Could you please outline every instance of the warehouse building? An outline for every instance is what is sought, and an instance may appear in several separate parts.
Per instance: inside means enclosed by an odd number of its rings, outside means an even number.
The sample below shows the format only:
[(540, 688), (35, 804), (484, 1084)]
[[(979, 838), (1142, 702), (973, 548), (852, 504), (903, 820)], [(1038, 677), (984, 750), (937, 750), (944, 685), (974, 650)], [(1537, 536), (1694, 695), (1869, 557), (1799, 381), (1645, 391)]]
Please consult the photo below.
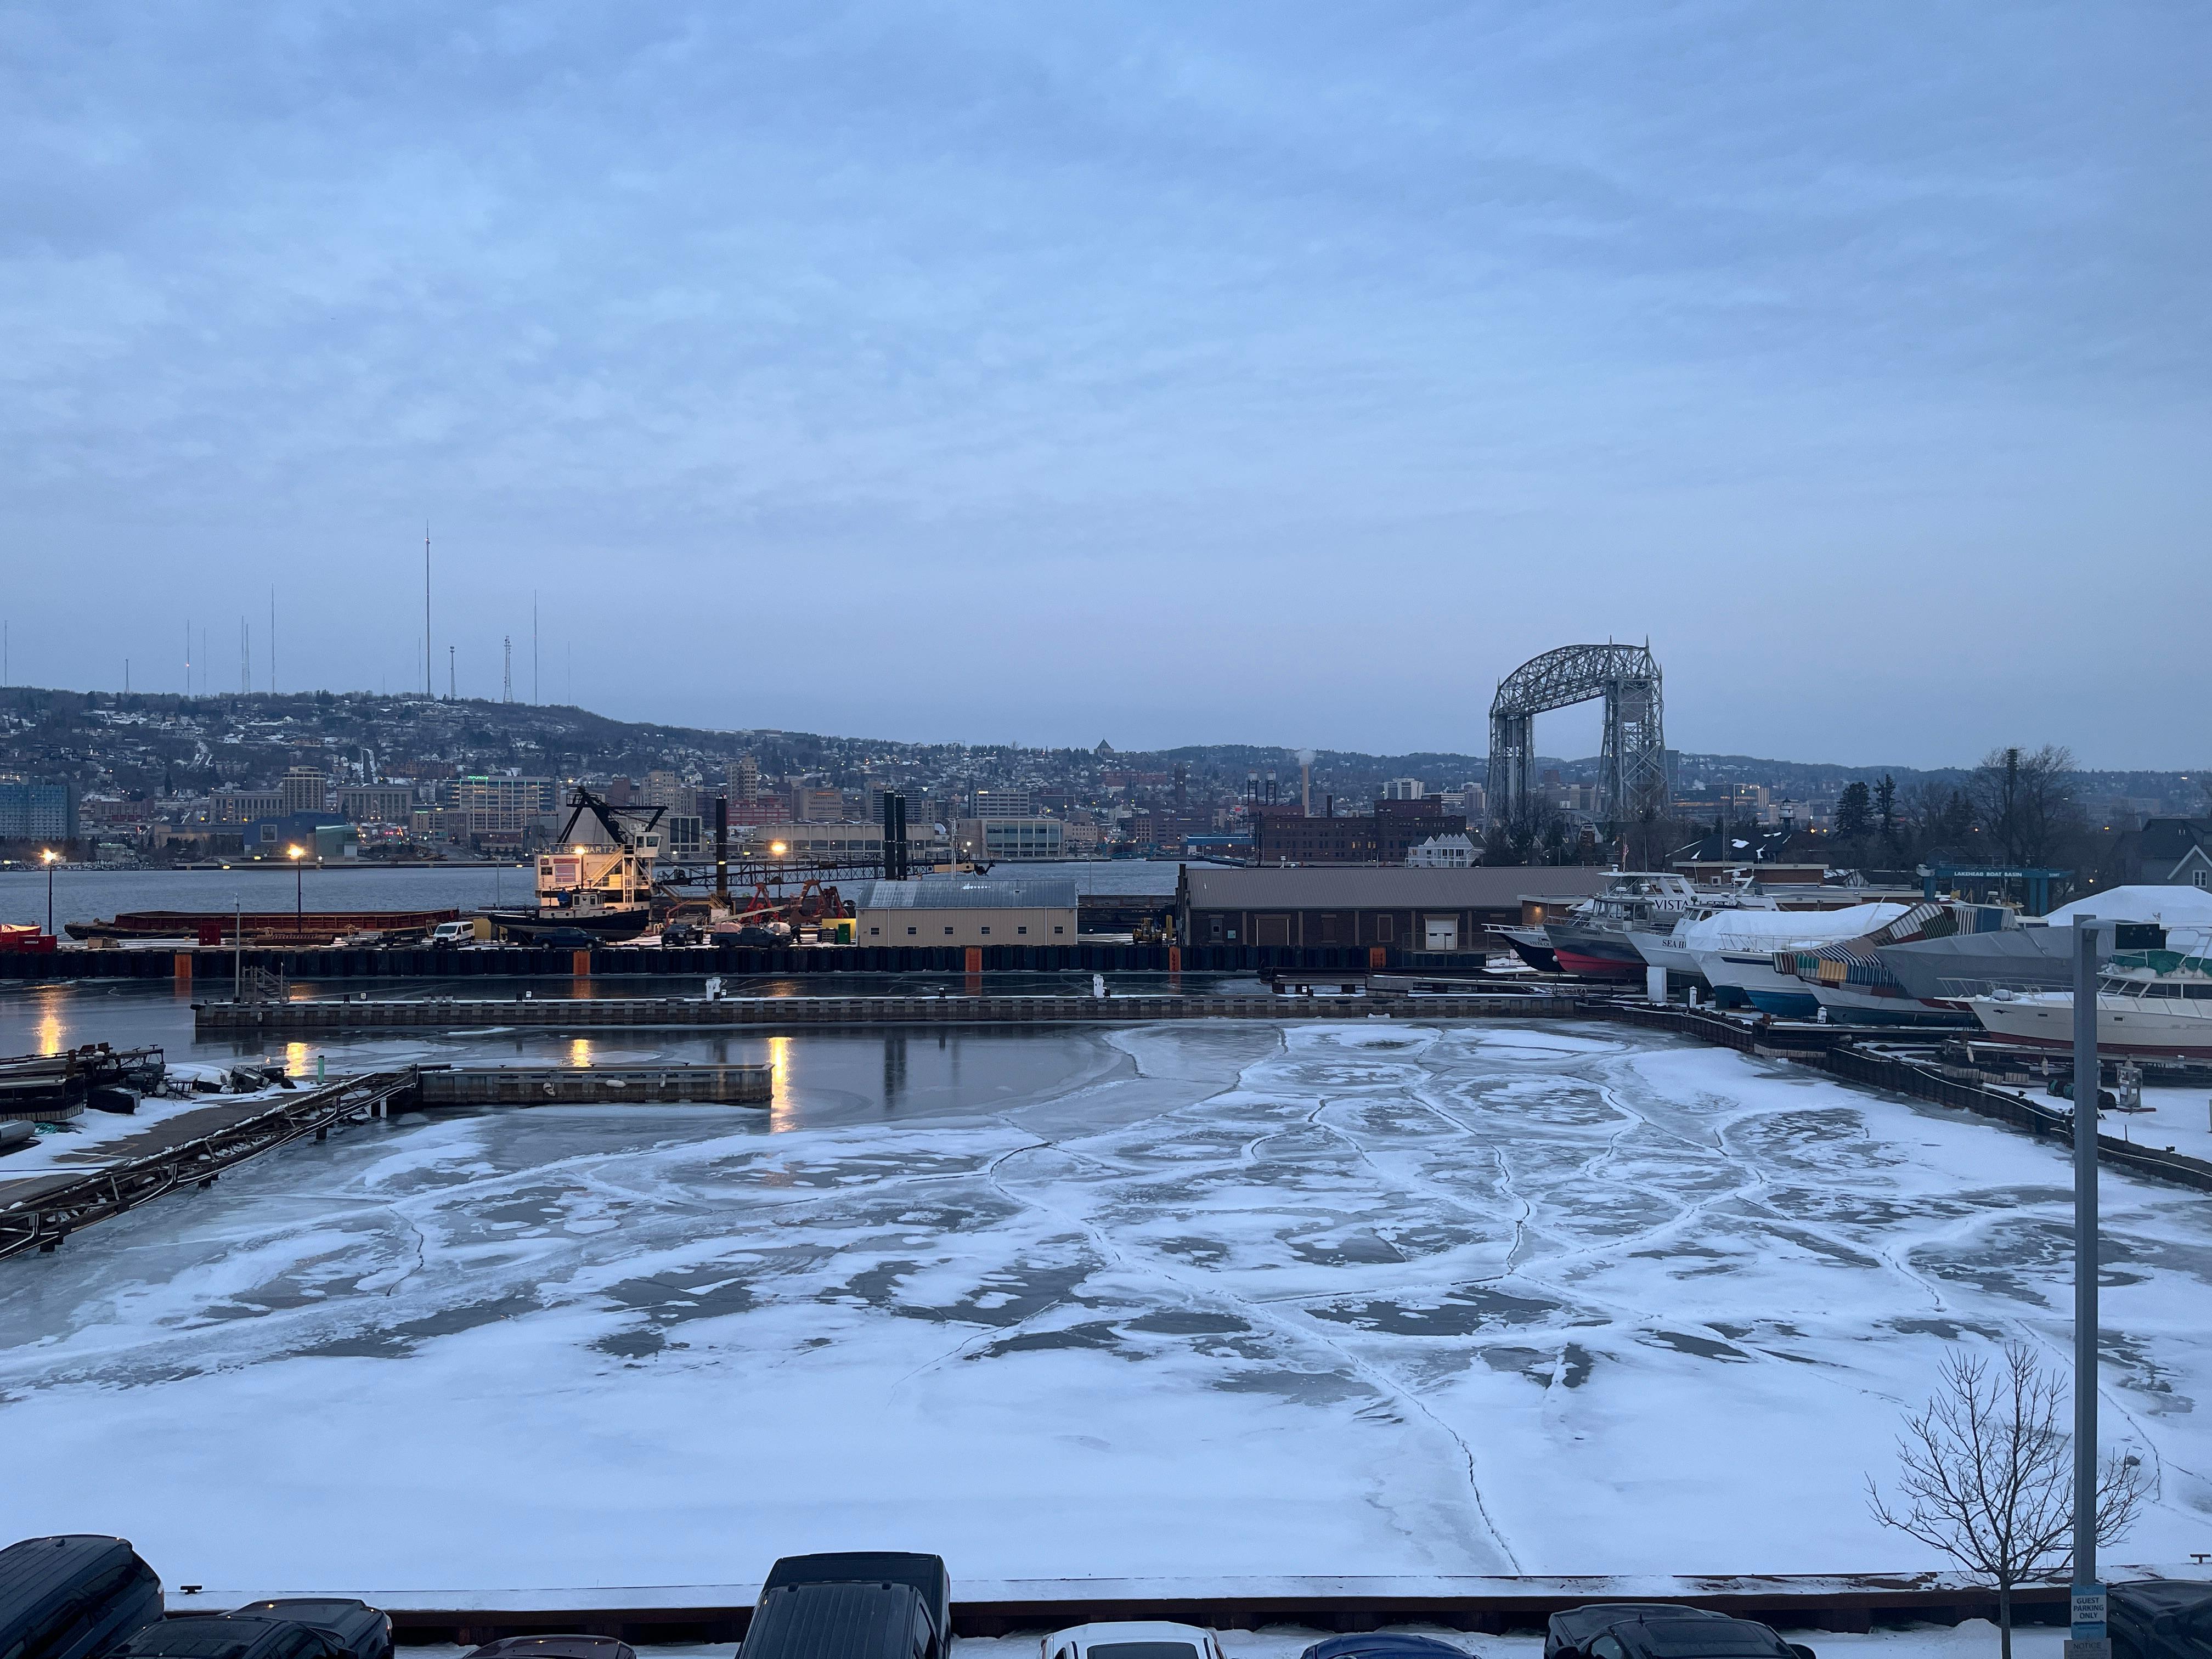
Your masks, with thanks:
[(1075, 882), (1063, 878), (926, 877), (902, 881), (863, 881), (854, 891), (855, 944), (875, 946), (960, 946), (1072, 945), (1077, 941), (1078, 892)]
[(1519, 924), (1531, 905), (1548, 909), (1596, 893), (1611, 878), (1606, 870), (1579, 867), (1422, 868), (1402, 866), (1183, 868), (1176, 897), (1179, 939), (1186, 945), (1254, 946), (1380, 946), (1402, 951), (1471, 951), (1488, 948), (1487, 930)]

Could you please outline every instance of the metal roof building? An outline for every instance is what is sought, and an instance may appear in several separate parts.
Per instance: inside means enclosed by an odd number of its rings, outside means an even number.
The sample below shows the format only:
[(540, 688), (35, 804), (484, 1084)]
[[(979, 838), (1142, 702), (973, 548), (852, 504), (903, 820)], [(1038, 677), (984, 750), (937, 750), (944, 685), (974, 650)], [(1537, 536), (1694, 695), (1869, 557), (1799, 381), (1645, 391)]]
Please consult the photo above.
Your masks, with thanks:
[(1475, 866), (1471, 868), (1306, 866), (1231, 869), (1185, 866), (1177, 893), (1178, 931), (1183, 944), (1264, 946), (1377, 946), (1397, 951), (1466, 951), (1483, 949), (1486, 928), (1519, 924), (1528, 908), (1553, 899), (1578, 900), (1601, 890), (1611, 872), (1589, 867)]
[(860, 883), (854, 890), (856, 944), (882, 946), (940, 946), (1073, 944), (1077, 939), (1079, 900), (1076, 883), (1066, 878), (988, 877), (927, 877), (904, 881), (877, 880)]

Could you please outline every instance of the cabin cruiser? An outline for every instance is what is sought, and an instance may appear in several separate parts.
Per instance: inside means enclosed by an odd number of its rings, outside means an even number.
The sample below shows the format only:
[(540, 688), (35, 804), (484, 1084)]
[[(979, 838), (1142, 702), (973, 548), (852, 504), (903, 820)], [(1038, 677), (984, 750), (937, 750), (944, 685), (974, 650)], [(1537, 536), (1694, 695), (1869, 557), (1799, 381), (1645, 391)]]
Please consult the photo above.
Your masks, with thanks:
[[(2212, 1058), (2212, 957), (2206, 954), (2208, 934), (2199, 934), (2193, 949), (2115, 951), (2100, 975), (2097, 993), (2097, 1046), (2103, 1052), (2161, 1057)], [(1991, 1036), (2050, 1048), (2069, 1048), (2073, 1046), (2074, 999), (2070, 991), (2019, 994), (2000, 990), (1969, 1000), (1972, 1013)]]
[(1523, 963), (1538, 972), (1553, 973), (1559, 971), (1557, 955), (1542, 925), (1495, 929)]
[(1814, 948), (1865, 934), (1897, 919), (1911, 907), (1898, 902), (1875, 902), (1825, 912), (1743, 910), (1723, 911), (1689, 924), (1683, 931), (1683, 946), (1723, 1006), (1749, 1004), (1776, 1017), (1811, 1019), (1818, 1015), (1819, 1002), (1805, 984), (1776, 971), (1775, 953), (1788, 948)]
[(1638, 925), (1667, 927), (1711, 899), (1683, 876), (1670, 872), (1625, 872), (1613, 875), (1606, 887), (1559, 921), (1547, 923), (1543, 929), (1563, 971), (1585, 977), (1641, 978), (1648, 964), (1630, 935), (1630, 928)]
[(1723, 912), (1747, 910), (1776, 912), (1779, 907), (1771, 896), (1747, 890), (1704, 895), (1697, 908), (1671, 920), (1663, 915), (1629, 927), (1627, 936), (1648, 966), (1661, 968), (1672, 974), (1702, 978), (1702, 974), (1686, 945), (1686, 932), (1693, 924)]

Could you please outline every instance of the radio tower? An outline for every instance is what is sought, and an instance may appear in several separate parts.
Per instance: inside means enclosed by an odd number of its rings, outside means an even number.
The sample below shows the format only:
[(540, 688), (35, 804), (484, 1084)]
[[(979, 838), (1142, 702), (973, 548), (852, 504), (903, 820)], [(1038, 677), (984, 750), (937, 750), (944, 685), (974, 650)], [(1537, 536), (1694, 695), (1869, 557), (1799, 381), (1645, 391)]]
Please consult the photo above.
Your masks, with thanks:
[(512, 640), (511, 635), (503, 637), (502, 702), (513, 703), (512, 678)]

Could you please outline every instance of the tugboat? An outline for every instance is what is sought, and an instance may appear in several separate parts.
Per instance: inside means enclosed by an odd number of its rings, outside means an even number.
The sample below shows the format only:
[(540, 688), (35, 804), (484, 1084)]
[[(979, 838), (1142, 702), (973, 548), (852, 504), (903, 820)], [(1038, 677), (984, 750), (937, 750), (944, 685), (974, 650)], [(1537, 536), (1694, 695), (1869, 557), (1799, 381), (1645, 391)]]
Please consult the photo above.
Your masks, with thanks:
[[(629, 940), (645, 932), (652, 919), (653, 872), (663, 844), (659, 825), (665, 808), (617, 808), (580, 785), (571, 795), (572, 813), (560, 836), (561, 849), (540, 854), (537, 862), (537, 906), (531, 909), (493, 909), (483, 912), (496, 933), (520, 942), (571, 943), (579, 934), (605, 944)], [(592, 828), (579, 835), (588, 817)]]

